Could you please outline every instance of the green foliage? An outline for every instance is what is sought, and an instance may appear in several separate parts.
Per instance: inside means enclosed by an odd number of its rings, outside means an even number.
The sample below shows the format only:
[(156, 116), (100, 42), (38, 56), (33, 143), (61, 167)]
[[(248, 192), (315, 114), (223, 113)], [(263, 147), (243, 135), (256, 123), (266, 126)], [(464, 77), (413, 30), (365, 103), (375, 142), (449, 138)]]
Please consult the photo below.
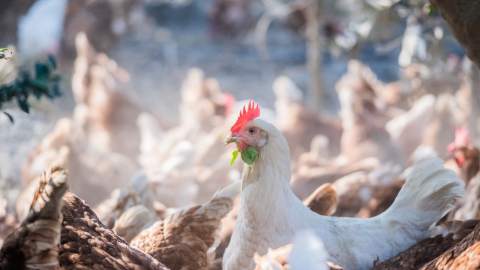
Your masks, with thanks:
[(238, 150), (235, 151), (231, 154), (233, 155), (230, 166), (232, 166), (234, 162), (238, 156)]
[[(257, 160), (258, 156), (258, 152), (255, 148), (251, 147), (246, 147), (248, 148), (243, 149), (241, 153), (241, 157), (244, 162), (250, 165), (251, 165)], [(232, 166), (234, 162), (238, 156), (239, 151), (237, 150), (233, 152), (232, 153), (232, 158), (230, 166)], [(219, 135), (218, 137), (226, 139), (228, 139), (227, 137), (221, 136)]]
[(241, 157), (244, 162), (250, 165), (251, 165), (257, 160), (258, 156), (258, 152), (255, 148), (251, 147), (250, 147), (243, 149), (241, 153)]
[(0, 60), (3, 59), (7, 60), (9, 59), (5, 54), (5, 52), (10, 52), (11, 55), (13, 53), (8, 50), (9, 49), (4, 48), (0, 48)]
[[(29, 113), (30, 107), (27, 99), (32, 95), (39, 100), (43, 95), (50, 99), (53, 99), (60, 96), (61, 92), (59, 84), (60, 82), (60, 76), (53, 73), (57, 66), (55, 58), (53, 56), (49, 56), (47, 61), (43, 62), (43, 61), (36, 62), (34, 76), (28, 71), (20, 71), (14, 82), (8, 85), (4, 85), (0, 86), (0, 110), (5, 103), (16, 101), (19, 108), (26, 113)], [(4, 112), (9, 118), (12, 123), (13, 121), (12, 116)]]
[(429, 18), (433, 17), (436, 12), (436, 11), (433, 5), (429, 4), (428, 7), (428, 16)]

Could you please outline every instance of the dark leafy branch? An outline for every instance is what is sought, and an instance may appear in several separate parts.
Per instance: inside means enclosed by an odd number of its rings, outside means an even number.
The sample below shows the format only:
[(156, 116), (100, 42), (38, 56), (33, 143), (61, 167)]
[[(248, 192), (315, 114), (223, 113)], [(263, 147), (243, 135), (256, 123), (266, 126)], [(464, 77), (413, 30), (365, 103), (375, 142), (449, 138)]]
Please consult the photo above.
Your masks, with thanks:
[(0, 48), (0, 60), (3, 59), (7, 60), (9, 59), (5, 54), (6, 52), (10, 52), (10, 54), (12, 54), (8, 49), (4, 48)]
[[(40, 61), (35, 63), (35, 70), (33, 75), (28, 71), (20, 71), (14, 82), (8, 85), (4, 85), (0, 86), (0, 110), (4, 104), (10, 102), (17, 102), (19, 109), (29, 114), (30, 106), (28, 99), (32, 94), (35, 98), (39, 99), (45, 96), (50, 99), (53, 99), (61, 95), (61, 90), (59, 85), (60, 81), (60, 76), (53, 73), (57, 66), (55, 58), (53, 56), (49, 56), (47, 61), (44, 62)], [(9, 118), (13, 122), (12, 116), (5, 112), (4, 112)]]

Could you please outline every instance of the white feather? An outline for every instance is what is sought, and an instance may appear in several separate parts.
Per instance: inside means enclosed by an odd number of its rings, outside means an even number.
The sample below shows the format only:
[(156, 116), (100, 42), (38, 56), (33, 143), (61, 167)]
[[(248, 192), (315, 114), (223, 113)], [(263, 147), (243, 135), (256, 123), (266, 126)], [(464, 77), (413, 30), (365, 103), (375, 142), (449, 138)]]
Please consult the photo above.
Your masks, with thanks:
[(422, 131), (426, 129), (432, 118), (435, 110), (435, 102), (436, 100), (434, 96), (430, 94), (428, 94), (419, 99), (409, 111), (398, 116), (389, 121), (385, 126), (386, 131), (390, 134), (391, 138), (395, 140), (402, 139), (401, 136), (411, 136), (410, 132), (414, 129), (419, 134), (423, 134)]
[(32, 58), (39, 57), (46, 53), (57, 53), (58, 51), (62, 34), (65, 14), (65, 10), (67, 5), (67, 0), (39, 0), (34, 3), (25, 16), (21, 18), (18, 29), (19, 51), (27, 58)]
[(315, 235), (314, 231), (310, 230), (303, 230), (305, 231), (298, 232), (295, 237), (293, 242), (293, 246), (289, 257), (288, 262), (292, 270), (326, 270), (330, 269), (326, 262), (329, 256), (326, 250), (322, 241)]

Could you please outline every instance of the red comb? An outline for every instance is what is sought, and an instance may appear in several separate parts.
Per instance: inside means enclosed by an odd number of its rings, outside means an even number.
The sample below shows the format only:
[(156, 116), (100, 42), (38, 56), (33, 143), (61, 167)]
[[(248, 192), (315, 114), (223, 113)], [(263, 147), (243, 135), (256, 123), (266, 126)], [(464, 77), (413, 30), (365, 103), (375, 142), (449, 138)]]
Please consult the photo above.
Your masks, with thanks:
[(260, 116), (260, 109), (257, 104), (255, 108), (255, 103), (251, 101), (249, 101), (248, 108), (248, 110), (246, 110), (244, 105), (243, 112), (241, 110), (240, 113), (239, 117), (234, 125), (230, 129), (232, 133), (238, 133), (243, 126), (250, 121)]
[(466, 128), (460, 127), (456, 129), (455, 136), (455, 144), (458, 146), (462, 146), (467, 145), (470, 141), (470, 136), (469, 132)]

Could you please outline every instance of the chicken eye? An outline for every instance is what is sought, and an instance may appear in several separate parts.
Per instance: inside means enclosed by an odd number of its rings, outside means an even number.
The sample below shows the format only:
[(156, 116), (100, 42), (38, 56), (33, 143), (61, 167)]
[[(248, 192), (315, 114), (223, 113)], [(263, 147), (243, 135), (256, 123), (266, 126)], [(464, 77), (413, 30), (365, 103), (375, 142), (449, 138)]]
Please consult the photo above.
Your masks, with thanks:
[(256, 130), (255, 128), (251, 128), (247, 131), (251, 134), (253, 134), (257, 131)]

